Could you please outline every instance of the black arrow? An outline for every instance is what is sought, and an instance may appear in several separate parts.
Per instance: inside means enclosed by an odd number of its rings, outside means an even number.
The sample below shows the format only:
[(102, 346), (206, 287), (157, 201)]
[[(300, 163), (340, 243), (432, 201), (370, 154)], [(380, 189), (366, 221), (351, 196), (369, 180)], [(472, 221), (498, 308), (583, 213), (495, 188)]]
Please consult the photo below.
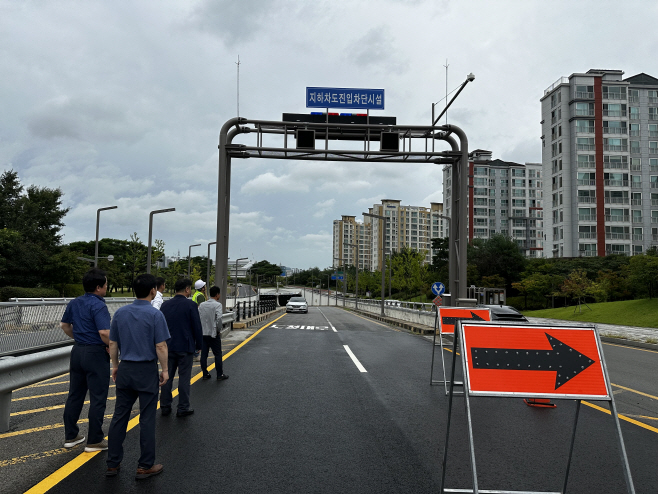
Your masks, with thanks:
[(538, 371), (549, 371), (556, 372), (555, 390), (557, 389), (594, 363), (593, 360), (555, 338), (546, 333), (545, 334), (553, 350), (489, 348), (471, 348), (471, 355), (474, 369), (492, 369)]
[(472, 317), (452, 317), (446, 316), (442, 317), (442, 324), (446, 325), (456, 325), (457, 321), (461, 320), (476, 321), (484, 321), (484, 319), (480, 317), (476, 314), (471, 311), (471, 313), (470, 311)]

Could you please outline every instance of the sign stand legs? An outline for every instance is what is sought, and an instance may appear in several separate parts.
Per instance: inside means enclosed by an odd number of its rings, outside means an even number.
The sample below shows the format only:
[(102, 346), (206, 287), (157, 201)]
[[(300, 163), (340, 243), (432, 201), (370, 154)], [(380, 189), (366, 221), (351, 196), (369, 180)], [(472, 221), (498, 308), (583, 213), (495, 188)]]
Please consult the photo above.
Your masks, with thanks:
[(570, 468), (573, 452), (575, 441), (577, 425), (581, 404), (581, 400), (576, 400), (576, 411), (574, 421), (570, 446), (567, 464), (564, 483), (562, 493), (565, 494), (567, 491), (567, 487)]
[[(455, 376), (455, 371), (456, 359), (452, 358), (451, 375), (448, 403), (448, 413), (446, 429), (446, 434), (444, 446), (444, 452), (442, 466), (442, 475), (440, 489), (439, 493), (445, 493), (444, 488), (445, 482), (448, 453), (449, 436), (450, 432), (452, 407), (454, 394)], [(457, 334), (455, 331), (455, 338), (453, 342), (453, 349), (456, 356), (457, 340)]]

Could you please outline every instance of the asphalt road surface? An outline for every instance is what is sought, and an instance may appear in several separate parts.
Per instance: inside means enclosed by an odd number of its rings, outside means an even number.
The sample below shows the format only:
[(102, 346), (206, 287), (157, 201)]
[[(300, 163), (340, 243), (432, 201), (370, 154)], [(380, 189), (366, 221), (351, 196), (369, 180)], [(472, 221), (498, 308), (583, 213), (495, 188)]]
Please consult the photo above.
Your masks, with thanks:
[[(192, 405), (197, 413), (187, 418), (157, 417), (157, 462), (165, 465), (162, 475), (140, 482), (133, 480), (138, 454), (138, 425), (127, 434), (122, 470), (117, 478), (105, 479), (105, 453), (85, 454), (82, 446), (62, 452), (61, 406), (66, 394), (16, 401), (20, 398), (67, 390), (66, 376), (15, 393), (14, 410), (29, 412), (12, 416), (12, 435), (0, 434), (0, 492), (22, 492), (37, 484), (33, 492), (77, 493), (102, 492), (261, 492), (422, 493), (439, 492), (448, 402), (442, 386), (430, 386), (431, 339), (397, 330), (335, 307), (311, 307), (308, 314), (288, 314), (267, 325), (241, 346), (238, 341), (249, 334), (235, 332), (235, 341), (225, 340), (225, 371), (231, 378), (224, 382), (197, 380), (192, 387)], [(479, 487), (483, 489), (559, 491), (562, 487), (576, 402), (559, 400), (557, 409), (527, 408), (520, 399), (471, 398)], [(605, 344), (604, 349), (622, 422), (622, 429), (637, 493), (655, 493), (658, 489), (658, 436), (658, 385), (654, 377), (658, 359), (658, 352)], [(581, 406), (568, 493), (626, 493), (613, 423), (606, 403), (594, 402)], [(447, 488), (472, 488), (463, 397), (455, 397), (447, 469)], [(40, 409), (55, 405), (60, 408), (35, 412), (37, 401)], [(447, 366), (453, 354), (444, 350)], [(113, 401), (109, 401), (107, 415), (111, 414)]]

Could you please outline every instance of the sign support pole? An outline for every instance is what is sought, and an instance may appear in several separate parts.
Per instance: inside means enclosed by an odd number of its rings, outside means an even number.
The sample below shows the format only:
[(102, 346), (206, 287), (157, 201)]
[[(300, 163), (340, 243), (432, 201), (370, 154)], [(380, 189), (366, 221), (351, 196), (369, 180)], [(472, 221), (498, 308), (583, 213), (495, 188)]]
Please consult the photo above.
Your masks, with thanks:
[(570, 447), (567, 464), (564, 483), (562, 492), (563, 494), (567, 492), (567, 487), (570, 468), (573, 452), (575, 441), (577, 424), (581, 405), (581, 400), (577, 400), (576, 406), (576, 410), (572, 434)]

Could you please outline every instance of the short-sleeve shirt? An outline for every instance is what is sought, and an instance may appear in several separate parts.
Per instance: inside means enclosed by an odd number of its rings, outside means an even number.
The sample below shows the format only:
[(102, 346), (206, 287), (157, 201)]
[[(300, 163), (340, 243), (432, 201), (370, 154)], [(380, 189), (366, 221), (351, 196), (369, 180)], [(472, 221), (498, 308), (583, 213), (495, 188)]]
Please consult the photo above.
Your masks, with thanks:
[(112, 319), (110, 330), (110, 340), (117, 342), (120, 354), (122, 360), (133, 361), (150, 361), (157, 359), (156, 345), (171, 338), (164, 315), (157, 309), (151, 306), (150, 302), (146, 300), (135, 300), (132, 304), (119, 308)]
[(69, 302), (66, 308), (63, 316), (61, 322), (73, 325), (73, 336), (76, 343), (86, 345), (104, 345), (98, 331), (110, 329), (110, 315), (106, 304), (103, 298), (93, 293), (86, 293)]

